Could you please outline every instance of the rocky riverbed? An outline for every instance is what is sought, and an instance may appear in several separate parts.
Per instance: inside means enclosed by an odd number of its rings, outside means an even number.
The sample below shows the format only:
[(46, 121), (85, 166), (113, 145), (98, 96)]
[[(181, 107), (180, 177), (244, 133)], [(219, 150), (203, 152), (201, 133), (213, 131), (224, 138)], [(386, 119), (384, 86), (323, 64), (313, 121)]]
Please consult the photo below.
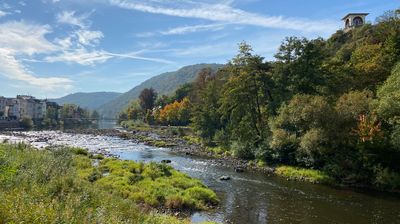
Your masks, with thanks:
[[(262, 172), (249, 172), (252, 168), (241, 161), (225, 159), (213, 159), (196, 152), (201, 150), (200, 146), (188, 146), (174, 142), (174, 136), (169, 143), (167, 138), (160, 134), (155, 135), (144, 131), (139, 134), (122, 130), (88, 130), (84, 131), (71, 131), (67, 133), (58, 131), (9, 132), (0, 134), (0, 141), (7, 139), (12, 142), (25, 142), (31, 144), (37, 148), (42, 149), (50, 145), (67, 145), (85, 148), (92, 152), (100, 152), (127, 160), (165, 162), (192, 177), (199, 179), (216, 192), (221, 201), (220, 206), (212, 211), (192, 214), (191, 218), (193, 222), (198, 222), (210, 220), (222, 223), (312, 223), (395, 223), (400, 217), (398, 206), (400, 202), (399, 198), (389, 195), (367, 192), (363, 193), (342, 189), (336, 189), (320, 185), (291, 181), (271, 175), (266, 175)], [(157, 147), (145, 144), (154, 144), (156, 140), (176, 145), (172, 147)], [(141, 137), (134, 139), (134, 135), (139, 136), (146, 135), (147, 138)], [(188, 155), (184, 153), (187, 148), (191, 149)], [(244, 170), (234, 168), (244, 167)]]

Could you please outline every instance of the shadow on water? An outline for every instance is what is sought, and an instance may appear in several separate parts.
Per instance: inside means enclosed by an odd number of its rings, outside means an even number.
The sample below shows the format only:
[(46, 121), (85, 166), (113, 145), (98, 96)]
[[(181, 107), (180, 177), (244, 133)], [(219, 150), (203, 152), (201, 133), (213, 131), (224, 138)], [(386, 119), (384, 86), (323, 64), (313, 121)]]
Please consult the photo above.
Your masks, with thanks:
[[(335, 189), (327, 186), (298, 182), (287, 181), (281, 178), (268, 176), (262, 173), (252, 172), (237, 173), (231, 168), (201, 157), (192, 157), (174, 153), (167, 149), (153, 147), (114, 137), (73, 134), (51, 131), (45, 132), (27, 132), (27, 136), (50, 136), (49, 144), (66, 144), (79, 147), (84, 147), (94, 151), (103, 150), (118, 155), (121, 159), (150, 162), (168, 159), (172, 161), (171, 166), (195, 178), (201, 179), (207, 186), (216, 191), (221, 201), (219, 208), (208, 212), (199, 212), (192, 215), (192, 222), (198, 222), (209, 220), (230, 223), (260, 224), (267, 223), (324, 223), (350, 223), (354, 224), (375, 223), (400, 223), (400, 198), (395, 195), (364, 191), (360, 192), (343, 189)], [(228, 181), (222, 181), (218, 178), (225, 174), (232, 178)]]

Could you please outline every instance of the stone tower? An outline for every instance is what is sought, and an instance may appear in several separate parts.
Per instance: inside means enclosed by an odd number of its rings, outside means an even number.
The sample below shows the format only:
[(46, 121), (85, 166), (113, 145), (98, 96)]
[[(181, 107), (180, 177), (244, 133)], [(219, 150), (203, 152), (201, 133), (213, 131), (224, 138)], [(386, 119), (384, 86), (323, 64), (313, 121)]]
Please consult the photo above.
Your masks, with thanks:
[(368, 14), (369, 13), (349, 13), (342, 19), (344, 22), (345, 26), (344, 31), (346, 32), (360, 26), (364, 25), (366, 22), (366, 20), (365, 19)]

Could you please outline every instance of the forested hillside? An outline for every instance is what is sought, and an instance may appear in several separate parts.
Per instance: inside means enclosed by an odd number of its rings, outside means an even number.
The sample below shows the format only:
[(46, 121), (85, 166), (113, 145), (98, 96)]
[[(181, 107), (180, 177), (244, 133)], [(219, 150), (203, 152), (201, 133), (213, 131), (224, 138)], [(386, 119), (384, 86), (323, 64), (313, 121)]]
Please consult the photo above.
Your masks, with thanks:
[(124, 112), (128, 119), (141, 119), (149, 123), (167, 125), (191, 125), (205, 146), (213, 147), (217, 146), (234, 156), (272, 165), (282, 164), (321, 170), (325, 172), (339, 183), (373, 186), (377, 188), (394, 190), (400, 187), (400, 10), (388, 12), (378, 18), (376, 24), (368, 24), (347, 32), (340, 30), (327, 39), (308, 39), (296, 37), (289, 37), (284, 40), (275, 56), (275, 61), (265, 61), (262, 56), (254, 54), (250, 45), (244, 42), (239, 44), (239, 53), (223, 68), (216, 72), (205, 68), (192, 84), (184, 86), (168, 99), (155, 101), (152, 108), (143, 108), (143, 101), (155, 100), (154, 94), (144, 94), (138, 104), (134, 104)]
[(139, 95), (142, 90), (146, 88), (154, 88), (158, 93), (163, 94), (169, 94), (176, 90), (180, 86), (186, 83), (192, 82), (196, 77), (197, 74), (201, 69), (209, 67), (215, 70), (223, 66), (222, 65), (216, 64), (198, 64), (196, 65), (186, 66), (182, 68), (177, 71), (171, 72), (167, 72), (154, 77), (148, 80), (137, 86), (113, 100), (99, 107), (100, 114), (104, 117), (111, 118), (115, 118), (118, 114), (121, 111), (128, 105), (130, 101), (136, 99)]
[(55, 102), (61, 105), (66, 104), (74, 104), (87, 109), (94, 110), (100, 106), (116, 98), (121, 95), (121, 93), (113, 92), (94, 92), (90, 93), (78, 93), (70, 94), (66, 96), (56, 99), (52, 99), (49, 101)]

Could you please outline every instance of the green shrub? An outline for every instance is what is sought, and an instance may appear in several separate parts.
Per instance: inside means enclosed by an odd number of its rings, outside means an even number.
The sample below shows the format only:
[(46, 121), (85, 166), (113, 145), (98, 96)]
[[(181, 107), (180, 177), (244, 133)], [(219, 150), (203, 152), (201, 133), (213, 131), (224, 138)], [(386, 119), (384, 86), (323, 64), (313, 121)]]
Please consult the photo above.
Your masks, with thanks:
[(72, 148), (71, 150), (74, 154), (78, 155), (82, 155), (86, 156), (88, 155), (88, 151), (86, 149), (78, 148)]
[(275, 173), (279, 176), (285, 177), (286, 178), (290, 180), (297, 180), (309, 182), (314, 183), (332, 183), (332, 178), (330, 177), (325, 173), (321, 171), (317, 170), (307, 169), (288, 166), (281, 166), (276, 168)]
[(376, 186), (380, 189), (387, 190), (399, 190), (400, 188), (400, 174), (392, 171), (387, 168), (376, 168), (376, 178), (374, 182), (375, 186)]

